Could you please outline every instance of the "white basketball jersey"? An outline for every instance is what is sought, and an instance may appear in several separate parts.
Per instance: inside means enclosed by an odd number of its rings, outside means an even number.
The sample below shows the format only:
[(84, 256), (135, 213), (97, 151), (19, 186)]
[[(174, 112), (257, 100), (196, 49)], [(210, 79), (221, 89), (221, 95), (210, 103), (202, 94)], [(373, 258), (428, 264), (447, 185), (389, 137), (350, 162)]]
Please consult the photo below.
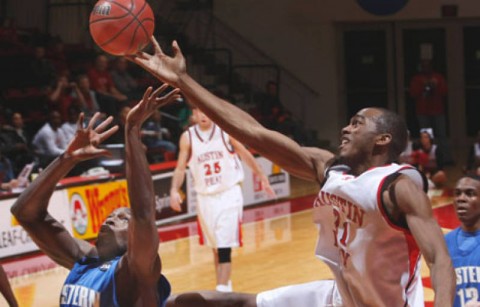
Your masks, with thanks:
[(314, 204), (314, 220), (319, 226), (320, 235), (316, 249), (316, 255), (326, 263), (334, 273), (338, 288), (345, 306), (424, 306), (423, 291), (419, 267), (420, 251), (410, 231), (404, 228), (393, 224), (386, 215), (381, 199), (382, 186), (388, 176), (395, 173), (401, 173), (410, 177), (422, 189), (424, 185), (423, 176), (415, 169), (408, 165), (391, 164), (386, 166), (373, 168), (356, 177), (346, 173), (342, 166), (334, 166), (328, 170), (327, 178)]
[(196, 192), (202, 194), (212, 194), (224, 191), (242, 181), (244, 177), (243, 169), (241, 163), (230, 142), (229, 136), (216, 125), (214, 124), (211, 130), (207, 133), (202, 133), (197, 125), (192, 126), (188, 130), (191, 148), (191, 153), (188, 165), (192, 175)]

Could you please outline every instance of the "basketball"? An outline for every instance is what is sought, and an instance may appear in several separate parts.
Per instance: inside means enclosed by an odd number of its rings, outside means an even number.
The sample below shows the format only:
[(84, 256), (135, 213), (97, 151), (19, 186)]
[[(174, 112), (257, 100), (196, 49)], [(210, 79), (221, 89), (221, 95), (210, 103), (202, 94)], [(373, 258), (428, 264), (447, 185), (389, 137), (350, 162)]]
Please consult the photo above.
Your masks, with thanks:
[(145, 0), (100, 0), (95, 5), (90, 15), (89, 24), (90, 33), (94, 41), (101, 49), (110, 54), (118, 56), (129, 55), (133, 54), (147, 46), (154, 31), (154, 16), (151, 8)]

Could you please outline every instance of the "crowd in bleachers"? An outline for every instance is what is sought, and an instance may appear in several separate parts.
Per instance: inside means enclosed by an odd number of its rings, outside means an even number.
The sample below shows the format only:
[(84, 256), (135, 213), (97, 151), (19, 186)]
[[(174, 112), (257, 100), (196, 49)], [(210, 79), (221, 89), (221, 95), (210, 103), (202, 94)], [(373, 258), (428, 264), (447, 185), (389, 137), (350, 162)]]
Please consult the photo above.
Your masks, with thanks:
[[(86, 121), (96, 112), (100, 112), (102, 117), (113, 115), (116, 123), (122, 128), (122, 114), (140, 100), (147, 86), (159, 86), (158, 82), (143, 71), (128, 62), (123, 58), (115, 58), (80, 45), (66, 45), (58, 38), (48, 36), (36, 30), (16, 30), (13, 19), (6, 19), (0, 28), (0, 118), (0, 181), (2, 190), (10, 190), (17, 186), (16, 178), (27, 163), (35, 162), (35, 172), (42, 169), (57, 156), (63, 152), (75, 132), (77, 120), (80, 112), (84, 112)], [(182, 129), (177, 118), (179, 111), (185, 108), (185, 101), (180, 101), (163, 109), (167, 116), (155, 115), (147, 122), (143, 136), (149, 158), (153, 162), (175, 159), (177, 141)], [(110, 142), (122, 142), (123, 135), (120, 134)], [(76, 170), (70, 175), (79, 175), (82, 170)]]

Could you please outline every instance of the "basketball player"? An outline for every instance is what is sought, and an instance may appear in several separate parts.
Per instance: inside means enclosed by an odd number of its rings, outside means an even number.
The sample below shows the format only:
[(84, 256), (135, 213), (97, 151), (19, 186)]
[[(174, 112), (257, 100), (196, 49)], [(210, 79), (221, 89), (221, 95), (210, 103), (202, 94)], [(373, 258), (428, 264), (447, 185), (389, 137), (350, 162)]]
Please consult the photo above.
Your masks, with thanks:
[(454, 192), (454, 205), (457, 216), (461, 223), (460, 227), (456, 228), (445, 236), (448, 249), (457, 275), (456, 294), (454, 304), (455, 307), (474, 306), (480, 307), (480, 177), (473, 175), (461, 178), (457, 183)]
[(105, 150), (96, 147), (117, 130), (116, 126), (106, 130), (113, 118), (108, 118), (96, 127), (94, 125), (101, 115), (97, 112), (90, 121), (87, 127), (83, 127), (83, 112), (79, 118), (77, 133), (63, 154), (52, 162), (20, 196), (12, 208), (12, 212), (40, 249), (59, 264), (71, 270), (62, 289), (60, 296), (60, 306), (162, 306), (170, 292), (170, 286), (166, 278), (161, 275), (161, 263), (158, 253), (159, 242), (155, 219), (155, 205), (153, 185), (144, 150), (139, 136), (142, 124), (159, 105), (178, 98), (176, 89), (162, 98), (157, 98), (168, 86), (164, 85), (152, 93), (152, 88), (147, 89), (142, 100), (128, 113), (126, 128), (126, 174), (131, 208), (118, 208), (109, 215), (101, 227), (95, 245), (72, 237), (66, 229), (47, 212), (48, 203), (58, 181), (79, 162), (108, 154)]
[(197, 213), (200, 230), (200, 244), (205, 244), (213, 249), (217, 285), (215, 290), (225, 292), (232, 292), (231, 277), (231, 252), (233, 247), (239, 247), (241, 242), (240, 233), (240, 225), (242, 220), (243, 198), (240, 184), (243, 180), (244, 175), (239, 157), (248, 165), (260, 180), (262, 187), (271, 198), (275, 196), (267, 178), (249, 151), (241, 144), (232, 138), (216, 125), (198, 108), (194, 108), (193, 113), (196, 123), (180, 135), (179, 156), (172, 180), (170, 195), (170, 206), (177, 211), (181, 211), (180, 205), (182, 201), (179, 190), (183, 183), (187, 163), (194, 180), (194, 187), (197, 194)]
[[(225, 131), (241, 142), (248, 145), (295, 176), (320, 183), (322, 188), (314, 204), (314, 218), (320, 230), (315, 254), (329, 266), (335, 277), (335, 281), (329, 291), (323, 291), (327, 296), (338, 291), (345, 306), (424, 306), (423, 289), (418, 265), (421, 252), (430, 268), (436, 306), (450, 306), (454, 297), (454, 273), (441, 230), (433, 216), (423, 178), (413, 167), (394, 163), (405, 147), (407, 138), (406, 125), (397, 114), (384, 109), (368, 108), (360, 110), (342, 130), (338, 157), (323, 149), (302, 147), (287, 137), (263, 127), (244, 111), (212, 94), (189, 76), (186, 70), (186, 62), (177, 43), (173, 42), (174, 57), (165, 55), (153, 37), (154, 55), (141, 52), (128, 58), (151, 73), (160, 80), (180, 89), (183, 95), (190, 101), (194, 103)], [(271, 293), (269, 297), (263, 297), (258, 306), (283, 306), (282, 294)], [(323, 306), (314, 301), (310, 306)]]

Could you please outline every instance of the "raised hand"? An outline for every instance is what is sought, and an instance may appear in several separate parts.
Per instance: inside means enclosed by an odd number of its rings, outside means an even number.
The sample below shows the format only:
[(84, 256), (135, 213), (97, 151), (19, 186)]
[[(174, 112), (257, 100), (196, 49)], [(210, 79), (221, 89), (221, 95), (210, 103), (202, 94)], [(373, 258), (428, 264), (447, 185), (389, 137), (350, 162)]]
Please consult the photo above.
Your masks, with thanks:
[(154, 47), (154, 54), (152, 55), (142, 52), (138, 52), (136, 55), (126, 56), (127, 59), (137, 64), (149, 72), (163, 82), (171, 84), (172, 86), (176, 86), (180, 76), (186, 73), (186, 64), (185, 59), (176, 41), (173, 41), (172, 46), (174, 52), (173, 57), (164, 54), (160, 46), (154, 37), (152, 35), (151, 41)]
[(141, 101), (134, 107), (130, 111), (127, 115), (126, 121), (128, 125), (136, 125), (141, 126), (145, 120), (149, 118), (153, 113), (157, 109), (162, 106), (172, 102), (180, 97), (179, 93), (179, 89), (175, 89), (171, 91), (167, 94), (161, 97), (157, 97), (168, 88), (169, 84), (164, 84), (154, 91), (152, 87), (147, 88)]
[(77, 130), (75, 136), (67, 147), (65, 154), (69, 155), (79, 160), (88, 160), (100, 156), (109, 154), (107, 150), (96, 147), (118, 130), (118, 126), (111, 127), (107, 131), (106, 129), (113, 119), (111, 116), (106, 119), (94, 128), (95, 123), (101, 118), (101, 114), (97, 112), (90, 120), (86, 128), (83, 124), (84, 118), (84, 113), (81, 113), (77, 121)]

